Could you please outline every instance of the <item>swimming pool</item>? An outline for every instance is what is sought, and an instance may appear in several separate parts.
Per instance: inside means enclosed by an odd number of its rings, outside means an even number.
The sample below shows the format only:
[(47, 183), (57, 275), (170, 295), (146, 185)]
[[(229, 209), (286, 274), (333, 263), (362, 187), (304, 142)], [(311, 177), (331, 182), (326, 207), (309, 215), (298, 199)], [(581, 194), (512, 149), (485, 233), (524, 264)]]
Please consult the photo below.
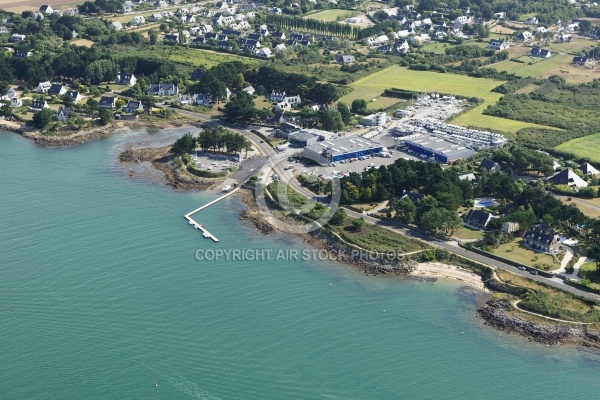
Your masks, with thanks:
[(477, 198), (475, 199), (474, 200), (474, 206), (480, 208), (486, 207), (490, 207), (496, 205), (500, 204), (499, 203), (496, 199), (492, 198)]

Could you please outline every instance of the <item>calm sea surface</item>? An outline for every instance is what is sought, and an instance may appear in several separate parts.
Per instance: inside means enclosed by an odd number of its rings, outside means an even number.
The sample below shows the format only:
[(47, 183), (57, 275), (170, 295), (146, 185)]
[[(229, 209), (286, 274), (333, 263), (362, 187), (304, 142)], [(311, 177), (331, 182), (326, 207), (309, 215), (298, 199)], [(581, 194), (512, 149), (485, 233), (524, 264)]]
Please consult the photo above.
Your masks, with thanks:
[(234, 196), (196, 216), (222, 241), (215, 244), (194, 231), (181, 216), (216, 196), (212, 193), (181, 193), (143, 179), (130, 177), (113, 162), (127, 135), (68, 149), (43, 149), (13, 133), (0, 133), (0, 386), (0, 399), (391, 399), (395, 398), (494, 399), (589, 399), (599, 397), (600, 356), (569, 348), (550, 348), (500, 334), (481, 324), (475, 317), (474, 297), (454, 282), (428, 282), (370, 277), (336, 263), (293, 261), (196, 261), (193, 254), (200, 249), (300, 249), (304, 245), (287, 237), (257, 235), (253, 227), (237, 220), (241, 201)]

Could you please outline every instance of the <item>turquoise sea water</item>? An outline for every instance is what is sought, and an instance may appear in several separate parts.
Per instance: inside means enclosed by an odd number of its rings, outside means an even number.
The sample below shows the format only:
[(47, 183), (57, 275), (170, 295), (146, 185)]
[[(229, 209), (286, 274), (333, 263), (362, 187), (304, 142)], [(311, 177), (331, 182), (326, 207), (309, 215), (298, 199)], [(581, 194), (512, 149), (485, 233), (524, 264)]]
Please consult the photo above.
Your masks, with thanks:
[(129, 177), (113, 163), (122, 135), (70, 149), (43, 149), (14, 134), (0, 132), (0, 382), (0, 399), (383, 399), (402, 398), (493, 399), (518, 398), (534, 399), (597, 398), (600, 356), (569, 348), (549, 348), (500, 334), (477, 322), (473, 298), (452, 281), (431, 283), (366, 276), (347, 267), (329, 262), (234, 261), (199, 262), (193, 257), (197, 249), (302, 249), (304, 245), (288, 237), (256, 235), (254, 228), (237, 220), (241, 201), (234, 196), (196, 216), (222, 241), (216, 245), (192, 229), (181, 216), (212, 198), (214, 194), (177, 192), (157, 184)]

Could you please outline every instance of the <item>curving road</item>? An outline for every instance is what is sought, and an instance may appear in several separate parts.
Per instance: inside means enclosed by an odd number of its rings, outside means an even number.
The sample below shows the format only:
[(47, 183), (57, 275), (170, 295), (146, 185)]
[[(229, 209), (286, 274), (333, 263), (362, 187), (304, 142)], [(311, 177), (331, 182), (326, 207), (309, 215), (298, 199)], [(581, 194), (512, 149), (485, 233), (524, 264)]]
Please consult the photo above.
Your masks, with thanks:
[[(463, 257), (483, 264), (510, 272), (579, 296), (595, 300), (600, 300), (600, 295), (587, 292), (565, 284), (559, 280), (554, 280), (537, 275), (532, 275), (527, 271), (523, 271), (513, 266), (479, 254), (471, 252), (461, 247), (455, 242), (442, 240), (425, 234), (421, 231), (401, 226), (391, 221), (380, 220), (371, 216), (345, 208), (346, 214), (352, 218), (362, 218), (367, 222), (401, 234), (415, 238), (436, 247), (442, 248)], [(289, 154), (277, 153), (272, 147), (262, 141), (262, 139), (250, 131), (235, 124), (224, 121), (214, 121), (205, 115), (175, 108), (176, 112), (207, 122), (213, 122), (246, 136), (263, 155), (267, 156), (267, 163), (263, 166), (273, 170), (279, 175), (280, 179), (296, 191), (310, 199), (315, 198), (315, 194), (306, 188), (300, 185), (298, 181), (294, 179), (291, 171), (287, 171), (280, 168), (280, 163), (291, 155)], [(326, 201), (322, 198), (317, 200)]]

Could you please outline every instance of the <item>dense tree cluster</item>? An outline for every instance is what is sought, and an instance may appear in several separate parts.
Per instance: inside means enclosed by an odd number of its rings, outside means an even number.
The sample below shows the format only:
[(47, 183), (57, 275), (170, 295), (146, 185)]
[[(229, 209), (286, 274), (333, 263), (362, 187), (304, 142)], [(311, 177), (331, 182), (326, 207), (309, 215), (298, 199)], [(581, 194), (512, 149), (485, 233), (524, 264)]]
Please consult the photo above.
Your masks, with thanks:
[(274, 26), (279, 29), (297, 31), (310, 32), (328, 35), (355, 38), (359, 31), (349, 24), (343, 24), (332, 21), (325, 21), (309, 18), (303, 18), (295, 16), (269, 14), (266, 18), (266, 22), (270, 25)]

